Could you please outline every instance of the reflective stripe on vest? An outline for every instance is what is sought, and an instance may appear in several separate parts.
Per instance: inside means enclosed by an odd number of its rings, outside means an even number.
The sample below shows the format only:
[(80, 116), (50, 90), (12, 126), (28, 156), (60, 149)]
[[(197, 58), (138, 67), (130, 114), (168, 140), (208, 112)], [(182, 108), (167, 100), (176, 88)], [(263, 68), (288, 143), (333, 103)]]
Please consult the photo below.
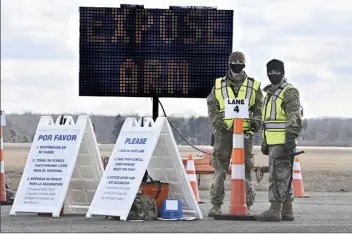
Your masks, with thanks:
[(292, 86), (285, 81), (275, 92), (268, 100), (268, 96), (265, 97), (264, 102), (263, 108), (264, 108), (262, 115), (262, 120), (263, 124), (262, 127), (263, 131), (262, 134), (266, 141), (268, 145), (281, 144), (285, 144), (286, 115), (282, 108), (283, 98), (285, 90)]
[[(256, 92), (259, 88), (260, 84), (260, 82), (251, 78), (246, 77), (241, 86), (236, 97), (231, 87), (231, 86), (226, 83), (225, 76), (224, 78), (220, 78), (216, 79), (215, 84), (215, 95), (219, 103), (220, 108), (219, 111), (224, 121), (227, 125), (231, 129), (233, 124), (233, 119), (228, 119), (224, 118), (225, 112), (225, 105), (224, 103), (225, 99), (232, 98), (248, 99), (249, 101), (249, 107), (253, 106), (255, 104)], [(250, 127), (250, 124), (248, 120), (244, 120), (244, 126), (243, 130), (247, 133), (253, 133), (249, 131)]]

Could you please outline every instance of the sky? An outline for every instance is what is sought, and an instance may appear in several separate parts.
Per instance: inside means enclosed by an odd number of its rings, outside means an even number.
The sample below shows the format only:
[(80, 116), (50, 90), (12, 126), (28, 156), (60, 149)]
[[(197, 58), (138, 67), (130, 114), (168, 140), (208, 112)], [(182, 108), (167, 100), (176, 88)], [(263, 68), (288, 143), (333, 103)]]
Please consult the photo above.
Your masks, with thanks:
[[(186, 5), (213, 6), (216, 1), (218, 9), (234, 9), (234, 41), (233, 50), (243, 51), (247, 58), (246, 73), (262, 82), (262, 87), (269, 84), (265, 65), (269, 60), (276, 58), (284, 61), (287, 79), (299, 90), (305, 118), (327, 116), (352, 117), (352, 109), (348, 102), (352, 100), (352, 12), (352, 2), (348, 0), (329, 1), (325, 0), (293, 1), (283, 0), (164, 0), (160, 2), (155, 0), (136, 0), (132, 1), (104, 0), (1, 0), (1, 109), (8, 113), (34, 112), (41, 113), (89, 113), (110, 115), (136, 113), (149, 116), (152, 112), (151, 98), (91, 97), (78, 97), (79, 29), (79, 6), (119, 7), (120, 3), (143, 4), (147, 8), (166, 8), (170, 5)], [(161, 100), (168, 115), (184, 116), (197, 115), (207, 115), (206, 99), (186, 99), (166, 98)]]

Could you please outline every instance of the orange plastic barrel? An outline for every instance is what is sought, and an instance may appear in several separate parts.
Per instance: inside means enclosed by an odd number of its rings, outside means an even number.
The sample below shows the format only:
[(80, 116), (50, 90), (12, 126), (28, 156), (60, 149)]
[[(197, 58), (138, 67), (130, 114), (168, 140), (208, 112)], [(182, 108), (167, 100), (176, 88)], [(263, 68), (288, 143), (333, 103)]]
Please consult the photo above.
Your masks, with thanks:
[(167, 199), (168, 198), (169, 184), (167, 183), (162, 183), (146, 182), (142, 182), (140, 189), (141, 189), (141, 193), (144, 195), (147, 195), (155, 199), (157, 204), (158, 208), (161, 208), (163, 200)]

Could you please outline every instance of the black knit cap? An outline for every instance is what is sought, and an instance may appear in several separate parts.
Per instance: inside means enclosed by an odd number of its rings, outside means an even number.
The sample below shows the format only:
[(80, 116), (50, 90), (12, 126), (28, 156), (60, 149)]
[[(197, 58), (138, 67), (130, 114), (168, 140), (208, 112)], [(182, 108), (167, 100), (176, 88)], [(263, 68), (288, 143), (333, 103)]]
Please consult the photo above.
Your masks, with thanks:
[(285, 72), (284, 65), (283, 61), (277, 59), (273, 59), (269, 61), (266, 66), (267, 66), (267, 72), (272, 71), (270, 70), (275, 70), (280, 71), (284, 76)]

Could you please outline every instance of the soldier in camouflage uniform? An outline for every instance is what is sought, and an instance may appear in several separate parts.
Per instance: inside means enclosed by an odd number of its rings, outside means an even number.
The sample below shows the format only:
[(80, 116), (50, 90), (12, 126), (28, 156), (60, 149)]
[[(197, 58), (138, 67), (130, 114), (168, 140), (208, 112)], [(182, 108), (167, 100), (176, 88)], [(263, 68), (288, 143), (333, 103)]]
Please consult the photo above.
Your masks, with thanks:
[(291, 169), (293, 163), (292, 159), (286, 158), (279, 158), (295, 151), (297, 138), (302, 128), (301, 123), (302, 112), (300, 104), (299, 94), (298, 90), (288, 83), (285, 75), (284, 62), (275, 59), (267, 62), (267, 74), (271, 83), (263, 89), (267, 94), (264, 100), (262, 124), (263, 134), (263, 141), (261, 149), (262, 153), (269, 156), (269, 180), (270, 184), (268, 194), (271, 207), (256, 218), (261, 221), (282, 221), (280, 220), (290, 221), (294, 220), (292, 187), (290, 187)]
[(216, 79), (215, 85), (207, 98), (208, 114), (212, 124), (214, 141), (213, 148), (213, 156), (211, 160), (212, 165), (215, 171), (210, 193), (213, 206), (209, 212), (208, 216), (212, 217), (221, 213), (221, 207), (225, 195), (224, 182), (226, 178), (231, 160), (232, 151), (233, 127), (233, 119), (225, 119), (224, 114), (224, 98), (246, 98), (249, 102), (249, 119), (244, 120), (244, 140), (245, 162), (246, 201), (248, 207), (248, 211), (253, 204), (255, 197), (255, 192), (252, 185), (251, 170), (254, 165), (254, 161), (252, 152), (253, 146), (253, 132), (257, 132), (260, 128), (261, 124), (261, 112), (263, 95), (260, 86), (260, 82), (252, 78), (249, 78), (244, 70), (246, 63), (245, 55), (241, 52), (233, 52), (229, 58), (229, 70), (225, 77)]

